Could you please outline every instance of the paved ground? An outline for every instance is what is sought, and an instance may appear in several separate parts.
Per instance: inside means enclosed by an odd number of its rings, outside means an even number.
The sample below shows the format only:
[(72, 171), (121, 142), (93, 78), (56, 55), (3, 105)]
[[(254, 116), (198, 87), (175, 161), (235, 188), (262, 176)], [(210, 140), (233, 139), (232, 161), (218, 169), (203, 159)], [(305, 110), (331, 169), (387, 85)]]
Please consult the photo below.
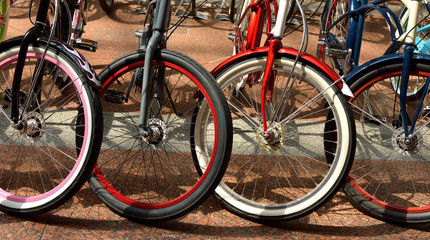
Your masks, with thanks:
[[(229, 213), (211, 197), (200, 207), (186, 217), (154, 226), (145, 225), (129, 221), (112, 213), (91, 190), (87, 184), (81, 191), (61, 208), (30, 220), (10, 216), (0, 213), (0, 238), (42, 239), (60, 238), (73, 239), (115, 239), (120, 238), (159, 239), (244, 238), (276, 239), (303, 238), (331, 239), (372, 238), (378, 239), (395, 238), (430, 238), (429, 225), (410, 227), (395, 226), (371, 218), (359, 212), (352, 207), (342, 193), (337, 194), (332, 200), (315, 213), (295, 221), (267, 226), (246, 221)], [(107, 64), (120, 56), (137, 48), (137, 39), (134, 35), (134, 31), (139, 29), (144, 16), (135, 14), (136, 4), (129, 2), (118, 2), (113, 13), (106, 17), (98, 4), (90, 0), (89, 20), (85, 37), (98, 41), (100, 49), (95, 53), (83, 52), (98, 72)], [(231, 42), (227, 38), (227, 34), (232, 28), (232, 24), (226, 21), (220, 22), (211, 20), (188, 20), (173, 34), (168, 48), (190, 55), (210, 70), (231, 54), (232, 50)], [(385, 48), (381, 43), (389, 41), (384, 30), (384, 25), (379, 18), (372, 18), (367, 27), (373, 31), (366, 34), (363, 55), (367, 59), (378, 57)], [(28, 0), (19, 0), (16, 9), (11, 14), (11, 18), (10, 36), (22, 33), (30, 25), (27, 16)], [(311, 20), (308, 52), (315, 53), (318, 24), (318, 20)], [(284, 40), (285, 45), (297, 47), (301, 35), (293, 34)]]

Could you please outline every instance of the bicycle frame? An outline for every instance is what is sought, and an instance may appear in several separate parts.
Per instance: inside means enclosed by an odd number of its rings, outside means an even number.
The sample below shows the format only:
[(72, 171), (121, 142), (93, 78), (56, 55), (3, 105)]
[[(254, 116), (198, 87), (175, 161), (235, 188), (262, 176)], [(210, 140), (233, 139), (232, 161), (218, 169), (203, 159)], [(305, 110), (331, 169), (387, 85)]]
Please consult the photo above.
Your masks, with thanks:
[[(83, 29), (87, 22), (87, 10), (88, 4), (87, 0), (78, 0), (78, 4), (74, 5), (73, 14), (72, 16), (69, 15), (69, 19), (71, 17), (71, 20), (69, 30), (70, 34), (69, 38), (67, 42), (70, 45), (83, 50), (94, 52), (98, 49), (97, 42), (88, 39), (84, 39), (81, 37), (84, 31)], [(68, 6), (65, 10), (69, 10)]]
[[(262, 100), (262, 110), (263, 128), (265, 132), (267, 131), (266, 110), (265, 101), (266, 97), (270, 100), (270, 96), (273, 91), (274, 74), (272, 71), (275, 54), (282, 48), (281, 39), (282, 41), (284, 24), (279, 24), (285, 22), (287, 17), (287, 1), (280, 1), (280, 6), (273, 0), (252, 0), (252, 4), (249, 4), (249, 0), (243, 3), (249, 5), (244, 9), (242, 10), (241, 17), (238, 21), (234, 40), (236, 53), (259, 47), (261, 43), (261, 38), (264, 24), (267, 23), (266, 32), (267, 38), (263, 46), (269, 46), (268, 54), (265, 72), (263, 76), (263, 83), (261, 96)], [(243, 41), (241, 29), (241, 25), (248, 12), (250, 12), (250, 16), (247, 37), (246, 45), (243, 44)], [(270, 3), (274, 6), (277, 22), (271, 31), (271, 20)], [(253, 78), (256, 76), (250, 76), (247, 78)]]
[[(248, 6), (242, 10), (241, 17), (237, 23), (235, 36), (235, 43), (236, 53), (241, 52), (259, 47), (261, 43), (261, 39), (264, 25), (267, 21), (266, 34), (268, 37), (263, 46), (269, 46), (268, 40), (272, 37), (270, 36), (271, 26), (271, 18), (270, 5), (273, 5), (276, 17), (278, 10), (278, 6), (277, 2), (273, 0), (245, 0), (244, 4)], [(246, 38), (247, 42), (245, 46), (243, 43), (243, 36), (241, 26), (245, 17), (246, 17), (249, 11), (250, 15), (249, 20), (250, 23), (247, 29), (248, 30)], [(252, 1), (250, 5), (249, 1)]]
[[(350, 58), (349, 57), (352, 69), (358, 66), (359, 62), (361, 45), (363, 37), (364, 25), (365, 20), (367, 13), (374, 10), (378, 11), (382, 15), (386, 21), (391, 34), (392, 41), (394, 42), (398, 39), (395, 34), (396, 29), (399, 31), (400, 35), (403, 34), (401, 25), (398, 19), (394, 13), (388, 8), (380, 5), (388, 1), (389, 0), (376, 0), (370, 3), (366, 0), (359, 1), (357, 0), (350, 0), (350, 9), (354, 9), (356, 10), (349, 11), (343, 15), (330, 26), (326, 29), (325, 36), (325, 40), (330, 38), (329, 32), (334, 26), (345, 18), (351, 16), (349, 20), (349, 26), (347, 38), (347, 49), (351, 49), (352, 51)], [(391, 20), (394, 22), (395, 26), (393, 26)], [(329, 7), (328, 5), (325, 7)]]
[[(403, 63), (403, 68), (400, 86), (400, 105), (401, 119), (403, 123), (407, 123), (409, 118), (406, 109), (406, 97), (412, 58), (415, 48), (415, 42), (417, 31), (417, 26), (420, 1), (402, 0), (401, 1), (409, 11), (409, 16), (406, 30), (403, 34), (402, 28), (398, 19), (391, 10), (384, 6), (378, 6), (388, 1), (389, 0), (376, 0), (370, 3), (364, 0), (360, 2), (356, 0), (351, 0), (351, 9), (355, 9), (355, 10), (347, 12), (334, 22), (331, 26), (327, 28), (327, 32), (325, 33), (326, 39), (330, 37), (329, 35), (330, 29), (345, 18), (350, 16), (347, 40), (347, 48), (352, 50), (350, 61), (353, 69), (357, 67), (360, 53), (364, 26), (364, 21), (367, 13), (374, 10), (379, 11), (385, 19), (391, 32), (391, 36), (393, 41), (392, 45), (397, 44), (404, 44)], [(415, 125), (426, 94), (423, 94), (420, 101), (416, 112), (410, 127), (406, 124), (403, 124), (405, 136), (405, 144), (410, 141), (409, 136), (413, 134)], [(394, 21), (400, 36), (396, 38), (393, 26), (390, 21)], [(427, 92), (429, 84), (430, 78), (426, 82), (423, 92)], [(427, 10), (430, 12), (430, 6), (426, 3)]]
[(5, 13), (4, 14), (0, 14), (1, 19), (2, 17), (3, 22), (0, 26), (4, 24), (4, 28), (0, 29), (0, 42), (5, 40), (6, 35), (7, 33), (7, 29), (9, 22), (9, 12), (12, 2), (13, 1), (7, 0), (3, 0), (3, 1), (0, 5), (1, 11)]

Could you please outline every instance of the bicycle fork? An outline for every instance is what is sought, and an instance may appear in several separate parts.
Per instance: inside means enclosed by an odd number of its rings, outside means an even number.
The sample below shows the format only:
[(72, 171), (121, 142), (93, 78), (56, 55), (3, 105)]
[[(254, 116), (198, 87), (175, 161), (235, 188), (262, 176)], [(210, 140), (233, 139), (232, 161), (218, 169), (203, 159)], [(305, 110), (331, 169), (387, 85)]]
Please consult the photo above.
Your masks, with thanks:
[(405, 137), (404, 144), (408, 145), (412, 144), (411, 138), (414, 133), (414, 129), (420, 113), (420, 110), (422, 107), (423, 102), (427, 94), (430, 80), (430, 76), (427, 80), (424, 89), (424, 94), (422, 94), (421, 98), (418, 104), (416, 112), (413, 119), (410, 127), (408, 127), (408, 122), (409, 117), (406, 108), (406, 98), (410, 72), (413, 53), (414, 49), (414, 45), (410, 44), (406, 44), (404, 50), (404, 61), (402, 71), (401, 81), (400, 88), (400, 107), (401, 119), (403, 124), (404, 136)]
[(141, 136), (148, 142), (159, 142), (163, 137), (159, 127), (148, 124), (149, 118), (154, 116), (148, 116), (151, 111), (157, 115), (161, 115), (161, 102), (164, 83), (164, 71), (162, 68), (156, 77), (157, 81), (157, 90), (151, 106), (149, 106), (152, 92), (154, 70), (153, 59), (156, 48), (160, 49), (164, 47), (163, 40), (163, 35), (166, 28), (165, 24), (168, 20), (164, 17), (159, 18), (158, 16), (167, 16), (170, 6), (170, 1), (157, 1), (154, 16), (154, 31), (146, 47), (144, 67), (142, 86), (142, 90), (139, 120), (139, 131)]
[(273, 92), (274, 82), (274, 77), (273, 69), (275, 56), (278, 51), (282, 45), (281, 44), (281, 40), (278, 38), (271, 38), (269, 48), (267, 59), (262, 85), (261, 102), (262, 119), (263, 125), (263, 136), (266, 140), (271, 137), (267, 130), (267, 121), (268, 117), (266, 105), (266, 102), (271, 100)]
[[(20, 118), (19, 113), (19, 96), (22, 77), (23, 70), (27, 54), (28, 48), (30, 44), (36, 37), (42, 35), (43, 29), (47, 14), (49, 1), (45, 1), (41, 1), (37, 15), (36, 20), (36, 25), (29, 30), (24, 36), (18, 56), (17, 63), (15, 68), (15, 72), (13, 78), (12, 88), (11, 105), (11, 117), (10, 119), (12, 126), (20, 130), (25, 127), (19, 123)], [(40, 84), (41, 78), (41, 71), (43, 68), (43, 58), (37, 65), (38, 67), (34, 71), (32, 83), (32, 87), (28, 93), (26, 100), (25, 100), (23, 113), (25, 112), (30, 103), (30, 99), (33, 94)], [(49, 45), (49, 40), (47, 45)]]

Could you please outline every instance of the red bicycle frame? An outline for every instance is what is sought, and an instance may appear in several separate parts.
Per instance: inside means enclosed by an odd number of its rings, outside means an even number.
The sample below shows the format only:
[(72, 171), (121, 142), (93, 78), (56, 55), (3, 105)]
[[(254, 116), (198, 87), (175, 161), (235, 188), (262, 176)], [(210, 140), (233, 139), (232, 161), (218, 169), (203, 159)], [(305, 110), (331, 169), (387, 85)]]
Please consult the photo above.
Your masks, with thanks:
[[(252, 3), (248, 6), (246, 8), (238, 22), (236, 26), (235, 40), (234, 42), (237, 53), (256, 48), (260, 46), (263, 33), (264, 24), (267, 23), (266, 30), (267, 39), (263, 45), (268, 47), (271, 36), (270, 32), (271, 30), (271, 13), (270, 6), (272, 3), (276, 15), (278, 11), (278, 3), (274, 0), (252, 0)], [(243, 22), (248, 13), (249, 11), (249, 18), (247, 31), (246, 38), (246, 44), (244, 44), (243, 34), (242, 30), (240, 26)]]

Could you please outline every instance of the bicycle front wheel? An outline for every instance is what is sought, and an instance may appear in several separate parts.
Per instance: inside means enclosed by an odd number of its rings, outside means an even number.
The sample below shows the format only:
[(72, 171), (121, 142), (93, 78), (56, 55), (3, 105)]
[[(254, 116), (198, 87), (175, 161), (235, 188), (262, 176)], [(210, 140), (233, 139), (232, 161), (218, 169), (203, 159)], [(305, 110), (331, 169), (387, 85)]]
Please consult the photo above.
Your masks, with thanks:
[[(245, 218), (255, 221), (274, 221), (295, 219), (310, 213), (322, 205), (335, 193), (345, 178), (351, 163), (355, 146), (354, 124), (352, 120), (352, 114), (345, 99), (336, 86), (331, 86), (331, 81), (319, 70), (299, 60), (293, 72), (294, 57), (285, 55), (275, 59), (273, 72), (275, 79), (270, 91), (270, 97), (265, 98), (268, 120), (268, 134), (270, 138), (264, 137), (261, 110), (262, 77), (265, 69), (266, 57), (259, 56), (233, 63), (223, 71), (215, 76), (228, 100), (233, 122), (233, 150), (231, 160), (221, 183), (215, 192), (217, 198), (223, 202), (227, 209)], [(237, 88), (238, 82), (244, 82), (241, 88)]]
[[(21, 42), (13, 39), (0, 44), (0, 85), (1, 93), (0, 97), (2, 112), (0, 116), (0, 127), (2, 134), (0, 138), (1, 163), (0, 178), (0, 210), (9, 213), (22, 216), (41, 213), (56, 208), (75, 194), (86, 181), (96, 161), (101, 143), (102, 129), (101, 106), (95, 90), (91, 89), (79, 66), (66, 55), (54, 48), (48, 47), (40, 75), (41, 81), (32, 81), (33, 75), (36, 68), (39, 64), (46, 47), (44, 43), (30, 44), (22, 74), (21, 88), (18, 94), (20, 121), (20, 127), (15, 127), (10, 121), (10, 114), (12, 95), (12, 82)], [(29, 90), (33, 84), (34, 91)]]
[[(402, 123), (400, 116), (399, 96), (393, 89), (391, 84), (392, 78), (401, 78), (402, 72), (402, 62), (380, 64), (366, 69), (366, 73), (359, 78), (351, 80), (351, 88), (356, 97), (351, 102), (357, 127), (357, 148), (354, 163), (350, 172), (349, 183), (345, 185), (344, 190), (356, 207), (366, 213), (381, 220), (402, 223), (421, 223), (430, 221), (430, 190), (429, 186), (430, 172), (430, 148), (426, 145), (430, 140), (430, 117), (430, 96), (425, 96), (423, 104), (419, 110), (419, 99), (407, 101), (408, 123)], [(430, 69), (428, 61), (414, 59), (410, 76), (410, 81), (419, 78), (429, 79)], [(411, 143), (405, 143), (404, 124), (410, 128), (413, 118), (418, 111), (415, 129), (410, 136)]]
[[(94, 190), (111, 209), (120, 215), (133, 220), (149, 222), (167, 220), (184, 215), (199, 205), (213, 190), (218, 184), (227, 165), (231, 150), (231, 120), (226, 101), (212, 76), (193, 60), (181, 54), (167, 50), (155, 52), (154, 59), (154, 74), (151, 80), (152, 91), (148, 107), (148, 127), (155, 128), (161, 137), (156, 140), (149, 140), (141, 136), (139, 124), (142, 78), (138, 72), (143, 71), (145, 51), (137, 51), (122, 57), (105, 68), (100, 75), (103, 86), (103, 103), (104, 119), (106, 126), (102, 149), (97, 165), (90, 179), (90, 183)], [(195, 170), (199, 163), (205, 163), (205, 167), (200, 171)]]

